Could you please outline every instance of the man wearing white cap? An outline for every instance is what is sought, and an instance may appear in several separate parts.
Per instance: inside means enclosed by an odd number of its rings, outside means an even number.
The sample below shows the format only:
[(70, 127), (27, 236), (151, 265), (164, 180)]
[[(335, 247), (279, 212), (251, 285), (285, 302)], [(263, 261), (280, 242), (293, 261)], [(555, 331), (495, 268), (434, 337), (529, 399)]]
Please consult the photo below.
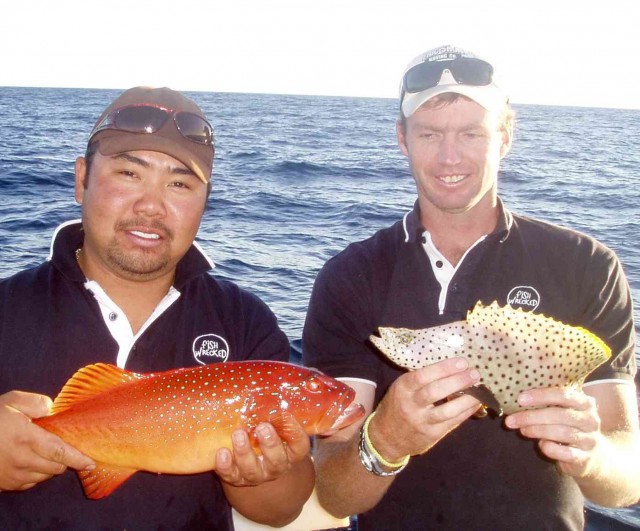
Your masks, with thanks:
[[(637, 502), (640, 496), (638, 416), (635, 389), (635, 336), (629, 287), (614, 253), (589, 236), (511, 213), (496, 194), (499, 163), (511, 148), (514, 115), (489, 63), (466, 50), (445, 46), (424, 53), (409, 64), (402, 79), (397, 136), (417, 187), (418, 198), (413, 209), (394, 225), (350, 246), (324, 265), (315, 283), (303, 336), (304, 362), (352, 385), (368, 413), (366, 421), (316, 443), (317, 490), (321, 503), (334, 515), (358, 514), (359, 530), (378, 529), (582, 529), (584, 497), (600, 505), (619, 506)], [(380, 327), (427, 328), (463, 320), (478, 301), (518, 307), (586, 328), (603, 339), (612, 350), (612, 358), (592, 373), (582, 391), (554, 388), (528, 390), (519, 396), (520, 405), (537, 408), (501, 417), (479, 415), (481, 403), (469, 394), (459, 393), (479, 382), (480, 374), (463, 358), (450, 359), (407, 373), (384, 358), (367, 339)]]

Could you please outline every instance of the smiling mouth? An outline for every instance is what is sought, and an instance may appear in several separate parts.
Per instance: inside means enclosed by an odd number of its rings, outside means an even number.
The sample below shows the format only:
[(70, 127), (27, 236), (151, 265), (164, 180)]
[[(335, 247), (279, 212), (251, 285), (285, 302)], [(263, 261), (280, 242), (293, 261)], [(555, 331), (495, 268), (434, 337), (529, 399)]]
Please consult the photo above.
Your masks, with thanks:
[(157, 240), (161, 238), (158, 234), (150, 233), (143, 232), (135, 230), (131, 230), (130, 233), (138, 237), (145, 239), (152, 240)]
[(445, 183), (450, 184), (454, 184), (460, 182), (465, 179), (465, 175), (445, 175), (447, 176), (442, 176), (438, 177), (439, 180)]

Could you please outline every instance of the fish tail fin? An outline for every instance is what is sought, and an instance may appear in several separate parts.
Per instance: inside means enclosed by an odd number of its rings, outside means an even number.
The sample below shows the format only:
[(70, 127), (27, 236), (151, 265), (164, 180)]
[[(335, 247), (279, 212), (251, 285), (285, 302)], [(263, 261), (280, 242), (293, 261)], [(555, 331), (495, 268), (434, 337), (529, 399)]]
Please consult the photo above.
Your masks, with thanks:
[(79, 477), (83, 487), (86, 497), (93, 500), (99, 499), (109, 495), (118, 487), (138, 471), (135, 469), (119, 467), (98, 462), (95, 469), (88, 471), (76, 471)]
[(586, 329), (581, 327), (577, 327), (577, 330), (585, 335), (587, 339), (587, 342), (591, 342), (594, 346), (594, 350), (598, 353), (598, 358), (603, 361), (608, 360), (611, 356), (611, 349), (600, 337)]

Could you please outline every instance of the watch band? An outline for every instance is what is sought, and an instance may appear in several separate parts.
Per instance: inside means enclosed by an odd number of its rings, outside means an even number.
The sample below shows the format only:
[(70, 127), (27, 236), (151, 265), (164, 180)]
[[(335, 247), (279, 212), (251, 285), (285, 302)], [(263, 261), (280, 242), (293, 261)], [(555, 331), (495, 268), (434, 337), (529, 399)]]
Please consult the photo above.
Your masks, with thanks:
[(405, 456), (401, 462), (397, 463), (391, 463), (383, 459), (381, 455), (376, 451), (371, 442), (368, 433), (368, 426), (375, 413), (374, 411), (367, 419), (360, 429), (359, 448), (359, 457), (362, 464), (366, 470), (378, 476), (385, 477), (396, 475), (405, 468), (409, 460), (409, 456)]

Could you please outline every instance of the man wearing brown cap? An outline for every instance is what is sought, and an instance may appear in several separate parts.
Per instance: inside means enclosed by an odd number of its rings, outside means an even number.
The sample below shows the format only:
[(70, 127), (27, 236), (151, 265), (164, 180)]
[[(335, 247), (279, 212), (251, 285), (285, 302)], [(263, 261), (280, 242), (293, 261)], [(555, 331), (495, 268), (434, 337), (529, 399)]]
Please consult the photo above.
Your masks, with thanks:
[[(640, 448), (635, 384), (635, 338), (630, 291), (615, 254), (589, 236), (511, 213), (497, 195), (498, 167), (512, 144), (513, 115), (506, 94), (495, 79), (492, 65), (470, 52), (447, 45), (422, 54), (409, 64), (402, 80), (397, 136), (417, 187), (417, 202), (401, 221), (366, 240), (351, 245), (325, 265), (316, 279), (303, 334), (303, 362), (349, 383), (368, 412), (366, 421), (316, 443), (317, 495), (327, 510), (337, 516), (359, 513), (358, 530), (532, 530), (583, 529), (583, 498), (610, 507), (635, 503), (640, 496)], [(550, 387), (520, 393), (520, 405), (537, 408), (501, 417), (476, 418), (481, 403), (470, 394), (460, 393), (478, 382), (481, 375), (464, 357), (449, 359), (409, 372), (399, 368), (379, 353), (368, 338), (382, 327), (423, 329), (464, 320), (478, 301), (534, 311), (594, 332), (611, 348), (612, 358), (590, 375), (583, 390)], [(465, 339), (452, 333), (451, 342)]]
[(257, 457), (244, 430), (234, 432), (233, 447), (217, 451), (216, 474), (170, 475), (135, 474), (110, 495), (98, 501), (87, 500), (73, 471), (93, 467), (95, 463), (61, 440), (31, 423), (29, 419), (47, 415), (52, 398), (78, 368), (101, 361), (137, 372), (153, 372), (218, 362), (257, 359), (288, 360), (289, 345), (272, 312), (259, 299), (229, 282), (218, 280), (209, 274), (212, 264), (194, 241), (208, 197), (214, 152), (213, 129), (198, 106), (179, 92), (139, 87), (124, 92), (102, 113), (90, 135), (86, 155), (76, 160), (76, 199), (82, 206), (82, 220), (65, 223), (56, 231), (48, 262), (0, 282), (0, 491), (0, 529), (231, 529), (231, 506), (252, 520), (279, 526), (295, 518), (313, 488), (313, 468), (309, 455), (309, 441), (299, 424), (282, 440), (271, 424), (259, 424), (256, 431), (263, 457)]

